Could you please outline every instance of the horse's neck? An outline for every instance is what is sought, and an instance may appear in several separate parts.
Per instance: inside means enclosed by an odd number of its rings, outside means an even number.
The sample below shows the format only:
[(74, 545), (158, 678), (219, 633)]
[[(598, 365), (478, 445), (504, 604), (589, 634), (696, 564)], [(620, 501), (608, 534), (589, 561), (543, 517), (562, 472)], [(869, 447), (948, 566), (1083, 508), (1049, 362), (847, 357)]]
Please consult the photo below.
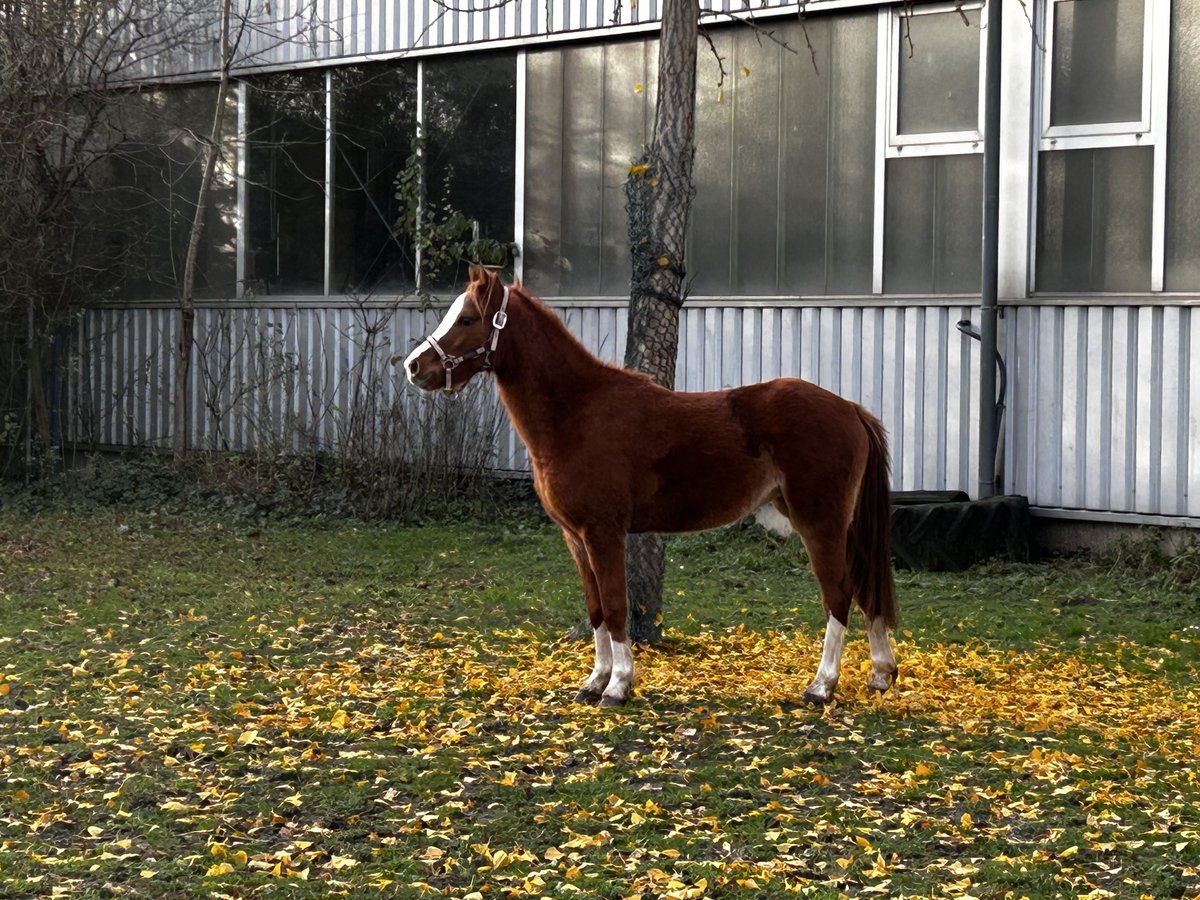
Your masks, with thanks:
[(502, 332), (496, 353), (494, 370), (501, 397), (517, 429), (535, 456), (548, 451), (558, 434), (556, 426), (566, 414), (585, 407), (592, 393), (615, 373), (588, 352), (554, 318), (554, 313), (523, 297), (510, 314), (510, 331)]

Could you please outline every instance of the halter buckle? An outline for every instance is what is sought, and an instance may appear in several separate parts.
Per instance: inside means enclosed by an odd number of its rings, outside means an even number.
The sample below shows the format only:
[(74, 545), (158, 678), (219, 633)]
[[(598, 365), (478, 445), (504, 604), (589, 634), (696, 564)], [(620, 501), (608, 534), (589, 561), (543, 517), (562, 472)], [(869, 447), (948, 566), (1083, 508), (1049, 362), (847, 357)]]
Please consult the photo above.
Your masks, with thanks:
[(492, 326), (497, 330), (502, 330), (506, 326), (508, 318), (506, 313), (502, 308), (493, 315)]

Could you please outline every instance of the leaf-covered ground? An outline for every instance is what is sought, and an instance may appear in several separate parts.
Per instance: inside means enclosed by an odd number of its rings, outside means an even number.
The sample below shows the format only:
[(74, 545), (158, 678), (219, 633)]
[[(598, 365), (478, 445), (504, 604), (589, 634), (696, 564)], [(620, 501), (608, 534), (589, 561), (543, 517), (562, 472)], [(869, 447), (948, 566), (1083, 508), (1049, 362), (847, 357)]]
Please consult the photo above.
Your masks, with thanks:
[(900, 684), (882, 700), (866, 696), (866, 642), (848, 643), (837, 704), (821, 712), (797, 702), (818, 660), (821, 618), (815, 585), (797, 548), (746, 528), (678, 539), (669, 545), (668, 646), (638, 654), (638, 698), (622, 711), (596, 710), (569, 701), (590, 666), (590, 643), (564, 637), (583, 609), (573, 569), (557, 533), (536, 521), (406, 529), (268, 526), (254, 531), (207, 519), (110, 511), (89, 515), (0, 513), (0, 896), (268, 896), (643, 897), (884, 896), (985, 897), (1194, 897), (1200, 894), (1200, 600), (1123, 569), (1079, 562), (989, 566), (964, 575), (901, 574)]

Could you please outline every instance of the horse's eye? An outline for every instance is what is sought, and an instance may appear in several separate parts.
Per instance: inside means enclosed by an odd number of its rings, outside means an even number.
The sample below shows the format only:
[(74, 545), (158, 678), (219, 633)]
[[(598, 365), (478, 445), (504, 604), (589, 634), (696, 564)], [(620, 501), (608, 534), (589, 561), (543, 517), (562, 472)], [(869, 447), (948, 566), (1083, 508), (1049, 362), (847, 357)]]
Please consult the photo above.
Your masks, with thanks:
[(475, 320), (469, 317), (465, 316), (459, 319), (457, 324), (461, 326), (469, 326), (473, 324)]

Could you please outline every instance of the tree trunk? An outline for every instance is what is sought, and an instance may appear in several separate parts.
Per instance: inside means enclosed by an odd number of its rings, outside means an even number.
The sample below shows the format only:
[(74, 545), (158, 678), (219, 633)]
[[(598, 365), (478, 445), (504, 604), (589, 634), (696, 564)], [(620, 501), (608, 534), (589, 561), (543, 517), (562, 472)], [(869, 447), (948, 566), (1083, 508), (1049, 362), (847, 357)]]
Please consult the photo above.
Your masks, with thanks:
[[(695, 147), (695, 92), (699, 9), (696, 0), (664, 0), (660, 46), (655, 123), (652, 142), (646, 154), (631, 167), (626, 191), (632, 261), (632, 274), (627, 345), (624, 363), (628, 369), (644, 372), (664, 387), (673, 388), (677, 353), (679, 310), (684, 301), (684, 256), (687, 220), (694, 191), (693, 170)], [(663, 573), (665, 568), (662, 538), (656, 534), (630, 535), (627, 545), (626, 567), (630, 606), (630, 635), (635, 641), (655, 643), (661, 640)]]
[(180, 288), (180, 312), (173, 398), (172, 431), (172, 447), (174, 460), (179, 463), (186, 453), (188, 442), (188, 389), (194, 344), (194, 328), (195, 318), (194, 295), (197, 258), (204, 226), (204, 219), (220, 144), (223, 137), (224, 109), (231, 83), (230, 70), (234, 48), (231, 39), (231, 0), (225, 0), (222, 9), (222, 35), (221, 68), (212, 127), (204, 152), (202, 177), (197, 196), (196, 208), (191, 226)]
[(35, 327), (35, 307), (32, 299), (28, 301), (27, 344), (28, 403), (27, 416), (27, 479), (44, 475), (52, 444), (50, 421), (50, 412), (44, 388), (44, 372), (42, 362), (42, 346)]

